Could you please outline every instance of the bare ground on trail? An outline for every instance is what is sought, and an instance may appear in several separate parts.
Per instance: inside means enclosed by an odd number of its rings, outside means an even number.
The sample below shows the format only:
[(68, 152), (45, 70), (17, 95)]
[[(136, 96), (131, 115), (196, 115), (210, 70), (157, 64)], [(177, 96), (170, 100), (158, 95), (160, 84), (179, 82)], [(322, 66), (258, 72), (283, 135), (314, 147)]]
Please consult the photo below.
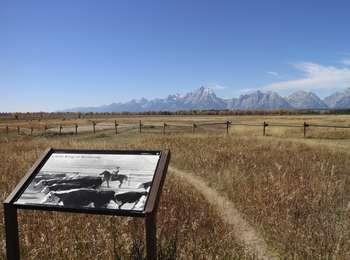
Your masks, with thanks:
[(270, 251), (265, 241), (262, 237), (241, 215), (232, 202), (207, 185), (204, 181), (190, 173), (177, 169), (173, 167), (170, 167), (169, 170), (174, 173), (180, 178), (185, 179), (189, 183), (203, 195), (208, 202), (216, 208), (223, 221), (231, 226), (232, 226), (234, 237), (239, 241), (246, 247), (247, 251), (259, 259), (277, 259), (277, 255)]

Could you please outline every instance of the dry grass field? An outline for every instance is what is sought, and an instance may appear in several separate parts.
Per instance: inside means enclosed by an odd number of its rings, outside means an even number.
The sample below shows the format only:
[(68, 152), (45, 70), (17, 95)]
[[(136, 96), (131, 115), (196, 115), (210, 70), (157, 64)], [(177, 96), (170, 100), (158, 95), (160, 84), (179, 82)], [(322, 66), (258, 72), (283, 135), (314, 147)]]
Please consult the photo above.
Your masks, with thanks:
[[(53, 134), (17, 135), (15, 131), (7, 135), (2, 131), (0, 135), (0, 197), (3, 201), (25, 172), (47, 147), (66, 148), (133, 149), (159, 149), (168, 148), (172, 151), (171, 168), (189, 175), (191, 179), (182, 178), (176, 171), (170, 170), (167, 177), (158, 215), (158, 253), (160, 259), (253, 259), (263, 255), (258, 252), (264, 251), (264, 258), (301, 259), (350, 259), (350, 129), (308, 128), (307, 138), (303, 138), (302, 128), (267, 127), (266, 136), (262, 137), (262, 127), (232, 126), (228, 135), (224, 125), (216, 128), (199, 127), (194, 134), (189, 128), (170, 129), (163, 136), (161, 127), (146, 127), (140, 135), (136, 129), (115, 136), (114, 129), (100, 129), (93, 135), (90, 130), (77, 135), (66, 133), (61, 135)], [(20, 211), (20, 240), (23, 259), (142, 259), (144, 255), (144, 232), (141, 220), (128, 218)], [(305, 121), (316, 124), (349, 125), (350, 116), (253, 116), (221, 117), (201, 116), (173, 117), (158, 116), (93, 120), (97, 122), (137, 123), (141, 119), (145, 124), (166, 123), (189, 124), (193, 122), (220, 121), (228, 120), (251, 123), (273, 122), (293, 124), (301, 124)], [(73, 124), (73, 121), (56, 119), (49, 122), (30, 122), (39, 128), (44, 124)], [(24, 125), (28, 122), (0, 122), (0, 128), (6, 124), (14, 129), (19, 123)], [(3, 258), (5, 250), (4, 233), (0, 237)], [(264, 243), (252, 243), (253, 237), (259, 237), (267, 246), (262, 250)], [(241, 230), (236, 226), (243, 221), (250, 228)], [(80, 120), (82, 124), (89, 125), (89, 121)]]

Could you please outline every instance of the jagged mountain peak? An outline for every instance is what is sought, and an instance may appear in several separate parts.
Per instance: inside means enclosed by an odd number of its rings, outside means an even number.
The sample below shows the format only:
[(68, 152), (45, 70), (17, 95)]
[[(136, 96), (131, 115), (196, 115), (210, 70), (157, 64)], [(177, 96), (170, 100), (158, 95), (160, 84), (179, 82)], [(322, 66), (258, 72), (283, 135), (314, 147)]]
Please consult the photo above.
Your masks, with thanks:
[(299, 90), (286, 97), (286, 99), (294, 108), (303, 109), (322, 109), (327, 108), (327, 106), (317, 95), (312, 92), (308, 92), (303, 90)]
[(256, 91), (242, 95), (237, 99), (232, 100), (232, 109), (245, 109), (243, 110), (252, 109), (264, 110), (279, 109), (288, 109), (292, 108), (291, 106), (285, 99), (275, 92), (269, 91), (265, 92), (259, 91), (261, 90), (256, 90)]
[(324, 99), (325, 103), (331, 108), (336, 108), (341, 109), (346, 108), (350, 108), (350, 86), (342, 91), (335, 92), (335, 93), (329, 96)]
[(169, 95), (165, 98), (157, 98), (149, 100), (145, 98), (138, 99), (134, 99), (128, 102), (122, 103), (115, 103), (98, 107), (83, 107), (66, 110), (66, 112), (122, 112), (167, 111), (190, 110), (206, 110), (215, 109), (219, 110), (226, 109), (253, 110), (293, 109), (310, 109), (337, 108), (350, 108), (350, 87), (343, 91), (334, 93), (323, 101), (316, 94), (302, 90), (298, 90), (287, 97), (281, 97), (278, 93), (271, 91), (265, 91), (257, 90), (249, 93), (243, 94), (238, 98), (225, 99), (218, 97), (212, 89), (204, 86), (184, 95), (176, 94)]
[(204, 95), (215, 95), (215, 94), (212, 88), (203, 86), (202, 86), (195, 92), (199, 92)]
[(201, 87), (191, 92), (186, 94), (185, 97), (192, 97), (190, 96), (198, 97), (202, 97), (215, 96), (216, 98), (216, 95), (212, 89), (207, 87), (201, 86)]
[(170, 100), (176, 100), (182, 98), (182, 95), (178, 93), (174, 94), (172, 94), (168, 95), (167, 99)]
[(212, 89), (201, 86), (200, 88), (196, 90), (185, 95), (182, 99), (183, 102), (186, 108), (191, 109), (226, 109), (227, 105), (225, 101), (222, 99), (216, 96), (216, 95)]
[(298, 90), (294, 92), (288, 96), (288, 98), (293, 97), (299, 98), (310, 97), (317, 97), (313, 92), (309, 92), (302, 90)]

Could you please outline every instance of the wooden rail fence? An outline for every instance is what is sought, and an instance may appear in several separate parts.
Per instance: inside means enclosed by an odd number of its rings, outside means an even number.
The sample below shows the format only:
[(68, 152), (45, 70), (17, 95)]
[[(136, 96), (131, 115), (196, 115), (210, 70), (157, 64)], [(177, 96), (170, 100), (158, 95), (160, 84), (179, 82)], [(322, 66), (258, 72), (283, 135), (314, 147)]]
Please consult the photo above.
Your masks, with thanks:
[(276, 122), (272, 123), (265, 122), (259, 123), (251, 123), (234, 121), (212, 122), (205, 122), (181, 123), (181, 124), (161, 122), (157, 124), (143, 123), (140, 119), (138, 123), (120, 124), (115, 119), (114, 124), (110, 123), (97, 123), (93, 120), (89, 131), (89, 124), (83, 124), (79, 125), (75, 123), (72, 125), (46, 125), (38, 127), (22, 125), (19, 125), (15, 127), (7, 125), (5, 126), (1, 126), (0, 129), (3, 128), (6, 135), (9, 135), (17, 129), (17, 135), (29, 135), (33, 136), (35, 132), (44, 135), (51, 133), (60, 135), (64, 134), (64, 130), (66, 130), (66, 134), (78, 134), (78, 129), (82, 129), (81, 132), (87, 133), (91, 131), (94, 135), (98, 131), (114, 130), (115, 135), (116, 135), (131, 131), (136, 130), (141, 134), (143, 130), (152, 129), (160, 129), (160, 133), (164, 135), (171, 132), (171, 129), (191, 129), (192, 133), (196, 133), (197, 129), (210, 127), (213, 128), (219, 126), (224, 126), (225, 131), (228, 135), (230, 128), (237, 126), (261, 127), (263, 136), (266, 136), (266, 131), (268, 127), (303, 128), (303, 137), (307, 137), (307, 129), (312, 128), (323, 128), (346, 129), (350, 129), (350, 125), (337, 125), (315, 124), (304, 122), (301, 124), (294, 124), (280, 123)]

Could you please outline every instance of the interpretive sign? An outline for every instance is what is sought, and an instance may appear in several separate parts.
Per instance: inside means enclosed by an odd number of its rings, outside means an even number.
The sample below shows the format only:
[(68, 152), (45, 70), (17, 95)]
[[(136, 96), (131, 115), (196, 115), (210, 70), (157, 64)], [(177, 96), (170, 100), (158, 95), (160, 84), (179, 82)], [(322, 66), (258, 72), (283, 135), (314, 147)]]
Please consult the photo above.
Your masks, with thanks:
[(8, 259), (19, 259), (19, 249), (17, 215), (17, 209), (26, 209), (59, 211), (139, 217), (146, 217), (146, 226), (147, 254), (149, 259), (154, 259), (156, 255), (155, 230), (155, 219), (159, 198), (170, 157), (170, 151), (131, 151), (101, 150), (80, 150), (50, 149), (33, 166), (4, 203), (6, 232), (7, 252)]

